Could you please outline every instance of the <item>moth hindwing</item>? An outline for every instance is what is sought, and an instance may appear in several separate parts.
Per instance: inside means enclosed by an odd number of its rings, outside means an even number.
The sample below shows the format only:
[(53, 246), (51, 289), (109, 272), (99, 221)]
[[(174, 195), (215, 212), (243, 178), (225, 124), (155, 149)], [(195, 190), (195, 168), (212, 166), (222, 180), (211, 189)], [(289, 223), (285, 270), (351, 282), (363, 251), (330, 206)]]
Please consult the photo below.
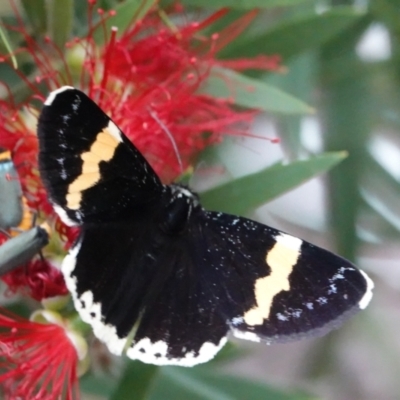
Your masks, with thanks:
[(149, 164), (117, 126), (95, 103), (79, 90), (69, 87), (64, 87), (50, 93), (39, 119), (38, 132), (40, 148), (39, 163), (42, 179), (56, 211), (66, 223), (80, 225), (82, 232), (62, 264), (64, 277), (82, 319), (92, 325), (95, 335), (107, 345), (111, 352), (150, 363), (189, 366), (210, 360), (226, 342), (229, 333), (240, 338), (267, 343), (292, 340), (329, 331), (358, 310), (366, 307), (372, 295), (373, 284), (366, 274), (344, 259), (292, 236), (246, 218), (203, 210), (196, 194), (186, 187), (178, 185), (163, 185)]

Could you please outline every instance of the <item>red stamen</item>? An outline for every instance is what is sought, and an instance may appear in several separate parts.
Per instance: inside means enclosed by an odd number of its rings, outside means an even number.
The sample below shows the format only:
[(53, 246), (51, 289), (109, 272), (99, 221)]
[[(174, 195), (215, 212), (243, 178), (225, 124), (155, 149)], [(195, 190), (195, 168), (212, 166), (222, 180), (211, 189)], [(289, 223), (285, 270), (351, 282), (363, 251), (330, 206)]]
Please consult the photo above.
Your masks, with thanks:
[(99, 102), (101, 103), (102, 98), (104, 93), (106, 89), (106, 86), (109, 73), (109, 68), (115, 44), (116, 39), (116, 35), (118, 30), (116, 27), (112, 27), (111, 32), (111, 36), (110, 41), (105, 52), (104, 64), (103, 71), (103, 77), (100, 86), (101, 89)]
[(4, 309), (0, 309), (0, 368), (2, 372), (0, 376), (0, 383), (7, 400), (19, 399), (57, 400), (62, 397), (68, 400), (79, 399), (76, 370), (78, 361), (77, 352), (67, 335), (63, 327), (53, 324), (41, 324), (29, 321), (15, 315)]
[(61, 272), (45, 260), (40, 258), (30, 262), (25, 266), (20, 267), (5, 275), (1, 278), (8, 286), (10, 293), (21, 291), (33, 298), (39, 301), (43, 299), (60, 295), (64, 295), (68, 293)]

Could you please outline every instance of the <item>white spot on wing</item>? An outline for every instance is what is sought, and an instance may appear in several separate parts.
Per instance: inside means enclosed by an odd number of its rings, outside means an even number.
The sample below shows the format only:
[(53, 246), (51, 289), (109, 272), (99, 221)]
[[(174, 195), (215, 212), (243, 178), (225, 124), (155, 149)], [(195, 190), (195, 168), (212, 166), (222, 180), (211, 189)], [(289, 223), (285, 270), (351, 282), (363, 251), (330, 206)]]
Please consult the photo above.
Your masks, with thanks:
[(118, 355), (121, 355), (126, 344), (127, 338), (121, 338), (117, 335), (115, 326), (104, 323), (102, 316), (100, 303), (93, 302), (93, 294), (89, 291), (84, 292), (81, 296), (78, 296), (77, 289), (76, 278), (73, 274), (76, 264), (76, 259), (81, 247), (82, 242), (78, 242), (75, 246), (72, 247), (67, 255), (64, 259), (61, 267), (67, 287), (72, 296), (76, 310), (78, 311), (83, 321), (91, 325), (95, 336), (106, 344), (111, 353)]
[(277, 313), (277, 319), (281, 321), (287, 321), (288, 319), (288, 317), (280, 313)]
[(81, 100), (77, 95), (76, 97), (72, 104), (72, 108), (75, 113), (77, 113), (78, 110), (80, 106)]
[(234, 326), (242, 324), (244, 321), (244, 320), (242, 316), (239, 316), (232, 318), (231, 322)]
[(279, 235), (275, 237), (275, 240), (279, 243), (285, 247), (297, 252), (299, 252), (300, 249), (302, 244), (302, 240), (300, 239), (287, 234), (281, 233)]
[(295, 318), (300, 318), (301, 314), (302, 314), (302, 310), (298, 309), (297, 309), (293, 311), (292, 310), (291, 316)]
[(117, 141), (122, 142), (122, 138), (121, 133), (119, 129), (116, 125), (115, 123), (110, 120), (108, 125), (107, 128), (107, 132), (111, 134)]
[(69, 218), (66, 212), (61, 206), (54, 204), (53, 205), (54, 211), (57, 213), (60, 218), (66, 225), (71, 226), (76, 226), (77, 224), (77, 223)]
[[(67, 255), (64, 259), (62, 265), (62, 272), (63, 272), (65, 276), (68, 289), (69, 289), (68, 285), (68, 281), (71, 279), (71, 275), (76, 265), (76, 257), (80, 250), (82, 242), (80, 241), (77, 243), (72, 247), (70, 249)], [(75, 291), (76, 287), (76, 284), (74, 279), (72, 289), (71, 291)]]
[(168, 351), (168, 343), (164, 341), (160, 340), (156, 342), (151, 342), (150, 338), (144, 338), (140, 340), (127, 350), (127, 356), (132, 359), (137, 359), (143, 362), (159, 365), (175, 365), (189, 367), (211, 360), (220, 349), (225, 345), (227, 338), (223, 337), (217, 345), (210, 342), (205, 342), (200, 349), (198, 355), (195, 355), (194, 352), (188, 352), (181, 358), (171, 358), (167, 357)]
[(360, 309), (365, 309), (369, 303), (372, 298), (373, 294), (372, 291), (374, 287), (374, 283), (364, 271), (360, 270), (360, 272), (366, 280), (367, 284), (366, 292), (365, 293), (361, 300), (359, 301), (359, 305)]
[(337, 288), (335, 284), (331, 284), (329, 287), (328, 293), (329, 295), (332, 294), (336, 294), (337, 292)]
[(320, 297), (316, 299), (317, 303), (321, 304), (319, 305), (327, 304), (328, 301), (326, 297)]
[(121, 338), (117, 335), (116, 328), (113, 326), (104, 322), (101, 311), (101, 304), (93, 301), (93, 292), (87, 291), (80, 296), (73, 296), (75, 307), (79, 313), (82, 320), (92, 326), (94, 334), (98, 339), (106, 344), (111, 353), (117, 355), (121, 355), (126, 344), (127, 338)]
[(65, 167), (65, 159), (63, 158), (58, 158), (56, 160), (60, 166), (61, 170), (61, 173), (60, 173), (63, 180), (65, 180), (67, 179), (67, 175)]
[(294, 318), (300, 318), (303, 312), (303, 310), (299, 309), (288, 309), (290, 310), (285, 310), (284, 313), (277, 313), (276, 315), (277, 319), (284, 322)]
[(255, 342), (261, 342), (261, 338), (253, 332), (246, 331), (242, 331), (237, 329), (233, 329), (232, 332), (232, 334), (236, 337), (240, 339), (247, 340)]
[(49, 106), (52, 104), (56, 96), (61, 93), (67, 90), (74, 90), (74, 88), (70, 86), (63, 86), (51, 92), (48, 96), (44, 103), (44, 105)]
[[(67, 125), (69, 120), (72, 117), (69, 115), (62, 115), (61, 118), (63, 119), (63, 123), (66, 125)], [(65, 134), (63, 133), (65, 132), (61, 131), (62, 134)]]

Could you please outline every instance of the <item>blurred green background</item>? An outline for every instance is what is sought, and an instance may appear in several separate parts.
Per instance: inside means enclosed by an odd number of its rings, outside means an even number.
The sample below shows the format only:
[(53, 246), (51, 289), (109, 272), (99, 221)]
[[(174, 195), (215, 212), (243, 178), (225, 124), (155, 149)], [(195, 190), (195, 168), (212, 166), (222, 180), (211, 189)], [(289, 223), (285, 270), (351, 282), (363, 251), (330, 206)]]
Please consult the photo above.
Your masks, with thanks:
[[(400, 398), (400, 340), (398, 332), (400, 327), (400, 134), (400, 0), (344, 1), (278, 0), (182, 0), (188, 14), (200, 17), (220, 7), (228, 6), (233, 9), (218, 24), (218, 30), (254, 7), (260, 7), (260, 13), (248, 29), (219, 54), (221, 58), (279, 54), (285, 67), (281, 72), (241, 74), (230, 76), (240, 83), (255, 84), (255, 93), (238, 93), (237, 105), (255, 107), (265, 111), (254, 124), (254, 135), (281, 138), (281, 144), (273, 144), (262, 138), (230, 138), (221, 145), (206, 151), (199, 160), (199, 166), (223, 166), (225, 173), (212, 176), (195, 173), (191, 180), (192, 186), (201, 192), (204, 204), (210, 208), (246, 215), (336, 252), (349, 259), (368, 272), (376, 284), (375, 295), (370, 306), (338, 330), (322, 338), (309, 339), (299, 343), (265, 346), (235, 340), (212, 362), (195, 368), (157, 367), (111, 357), (102, 349), (94, 349), (92, 370), (80, 381), (85, 399), (117, 399), (272, 400), (317, 399), (338, 400), (392, 400)], [(59, 44), (84, 30), (85, 9), (83, 0), (23, 0), (20, 5), (25, 12), (26, 22), (35, 33), (47, 33)], [(103, 0), (97, 4), (106, 9), (138, 6), (139, 0), (114, 1)], [(24, 92), (16, 78), (0, 65), (1, 80), (6, 79), (17, 95)], [(223, 89), (212, 75), (206, 91), (223, 97)], [(12, 13), (6, 0), (0, 6), (2, 18), (9, 18)], [(171, 2), (161, 1), (160, 6)]]

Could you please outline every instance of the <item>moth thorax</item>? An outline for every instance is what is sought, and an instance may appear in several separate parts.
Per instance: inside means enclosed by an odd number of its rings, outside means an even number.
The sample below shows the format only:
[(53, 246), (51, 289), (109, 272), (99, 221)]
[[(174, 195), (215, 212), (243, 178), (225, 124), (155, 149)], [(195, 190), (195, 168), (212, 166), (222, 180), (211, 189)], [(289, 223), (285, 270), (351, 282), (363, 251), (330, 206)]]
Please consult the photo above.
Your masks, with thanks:
[(173, 184), (167, 187), (171, 190), (171, 193), (172, 197), (181, 198), (185, 198), (185, 197), (192, 202), (194, 206), (198, 205), (199, 199), (197, 194), (193, 192), (187, 187), (182, 185), (177, 184)]
[(198, 197), (188, 189), (184, 187), (176, 185), (172, 185), (168, 187), (169, 190), (167, 203), (163, 217), (162, 228), (166, 233), (177, 234), (184, 231), (188, 220), (194, 207), (198, 205)]

